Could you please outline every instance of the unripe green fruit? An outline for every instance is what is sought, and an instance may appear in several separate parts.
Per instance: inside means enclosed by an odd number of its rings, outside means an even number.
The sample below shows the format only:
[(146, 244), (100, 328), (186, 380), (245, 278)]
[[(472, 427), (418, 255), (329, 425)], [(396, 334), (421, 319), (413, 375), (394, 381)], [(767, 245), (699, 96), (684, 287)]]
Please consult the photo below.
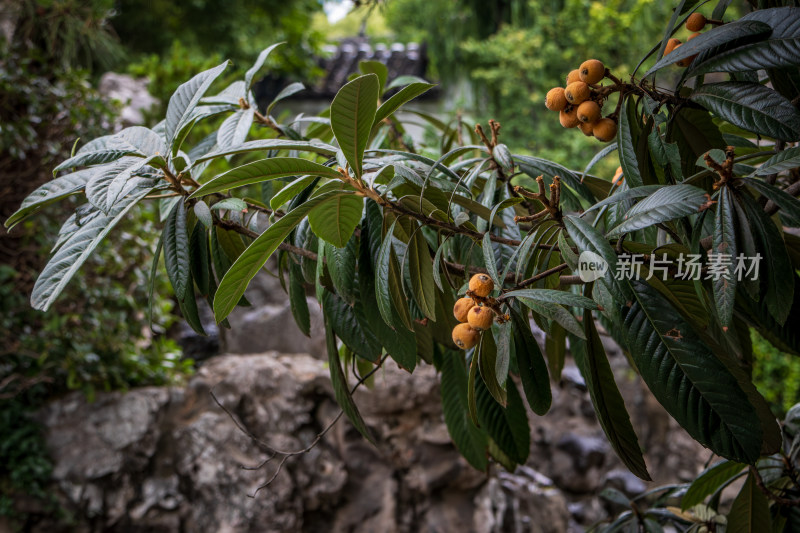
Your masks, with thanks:
[(582, 63), (579, 68), (580, 78), (583, 81), (588, 84), (596, 84), (604, 78), (605, 74), (605, 65), (600, 61), (593, 58)]

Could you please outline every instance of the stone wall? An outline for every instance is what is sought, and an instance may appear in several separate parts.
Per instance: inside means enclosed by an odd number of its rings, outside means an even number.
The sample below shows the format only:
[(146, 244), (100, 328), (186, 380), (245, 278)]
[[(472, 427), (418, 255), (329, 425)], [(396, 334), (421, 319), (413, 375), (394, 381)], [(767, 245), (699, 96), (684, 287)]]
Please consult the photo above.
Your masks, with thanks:
[[(344, 417), (310, 452), (289, 458), (273, 482), (256, 493), (257, 488), (274, 475), (280, 455), (260, 468), (252, 469), (271, 457), (264, 445), (286, 451), (304, 449), (338, 413), (324, 362), (309, 355), (271, 352), (257, 355), (227, 355), (210, 358), (184, 388), (143, 388), (124, 393), (100, 394), (92, 404), (76, 392), (39, 412), (55, 462), (54, 491), (73, 518), (72, 524), (58, 523), (44, 514), (32, 531), (157, 531), (286, 532), (298, 531), (369, 532), (574, 532), (607, 514), (596, 492), (608, 485), (632, 494), (648, 486), (624, 470), (603, 437), (576, 369), (568, 365), (562, 385), (554, 387), (554, 409), (543, 418), (529, 413), (533, 433), (531, 459), (513, 474), (495, 468), (488, 476), (472, 469), (453, 448), (441, 415), (438, 377), (432, 367), (422, 365), (411, 376), (390, 362), (377, 374), (373, 390), (360, 389), (354, 396), (378, 441), (377, 448), (364, 441)], [(651, 472), (660, 483), (693, 476), (710, 455), (674, 426), (634, 381), (625, 379), (621, 370), (618, 374), (637, 428), (649, 428), (641, 435)], [(215, 402), (210, 390), (241, 424), (241, 428)], [(622, 356), (611, 358), (622, 369)]]

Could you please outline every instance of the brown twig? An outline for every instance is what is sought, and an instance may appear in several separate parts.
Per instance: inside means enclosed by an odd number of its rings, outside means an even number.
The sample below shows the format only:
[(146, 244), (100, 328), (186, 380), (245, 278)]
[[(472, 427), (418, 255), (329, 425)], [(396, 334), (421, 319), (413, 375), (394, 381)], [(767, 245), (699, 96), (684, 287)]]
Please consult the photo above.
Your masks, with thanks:
[[(309, 445), (302, 449), (291, 451), (283, 451), (271, 446), (265, 442), (259, 439), (251, 432), (234, 416), (232, 412), (221, 403), (214, 393), (213, 386), (209, 393), (217, 405), (224, 411), (237, 427), (241, 431), (249, 438), (271, 454), (265, 461), (254, 467), (250, 467), (242, 466), (241, 468), (249, 470), (257, 470), (262, 468), (278, 455), (282, 456), (272, 476), (264, 483), (257, 487), (253, 494), (248, 496), (254, 499), (259, 491), (268, 486), (275, 480), (280, 473), (286, 461), (291, 457), (307, 453), (314, 448), (335, 425), (341, 418), (344, 412), (341, 408), (337, 415), (315, 438)], [(372, 370), (360, 378), (356, 384), (351, 389), (350, 394), (353, 394), (362, 384), (379, 370), (389, 356), (387, 353)]]
[(774, 493), (765, 485), (764, 481), (756, 467), (751, 465), (749, 468), (750, 472), (753, 476), (757, 486), (767, 498), (782, 506), (793, 507), (800, 506), (800, 498), (791, 499), (780, 496)]

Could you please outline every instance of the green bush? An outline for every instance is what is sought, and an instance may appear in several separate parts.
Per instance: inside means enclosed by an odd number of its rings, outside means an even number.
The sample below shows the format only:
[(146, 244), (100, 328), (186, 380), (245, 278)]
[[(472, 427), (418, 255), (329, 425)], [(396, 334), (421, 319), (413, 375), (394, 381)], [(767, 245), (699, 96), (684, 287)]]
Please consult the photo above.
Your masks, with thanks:
[[(199, 306), (209, 305), (222, 325), (271, 256), (275, 256), (298, 326), (309, 335), (311, 324), (306, 291), (312, 288), (322, 309), (332, 387), (343, 412), (366, 439), (374, 440), (353, 395), (341, 363), (360, 359), (359, 369), (377, 371), (389, 357), (409, 373), (427, 363), (440, 372), (443, 417), (456, 447), (473, 467), (488, 472), (492, 460), (510, 471), (529, 460), (530, 430), (526, 404), (541, 416), (552, 404), (551, 382), (559, 382), (568, 342), (610, 446), (634, 475), (650, 480), (645, 456), (610, 367), (597, 322), (621, 345), (635, 371), (672, 418), (696, 440), (748, 476), (729, 512), (711, 498), (712, 515), (697, 518), (693, 530), (714, 528), (719, 513), (772, 530), (798, 530), (785, 515), (799, 504), (800, 484), (795, 474), (800, 438), (783, 432), (748, 372), (752, 344), (750, 328), (798, 356), (800, 339), (793, 325), (800, 322), (800, 240), (782, 227), (800, 225), (800, 111), (797, 107), (800, 54), (779, 53), (800, 24), (800, 9), (791, 6), (757, 10), (739, 19), (733, 15), (666, 57), (661, 51), (697, 2), (681, 2), (660, 36), (638, 53), (653, 66), (635, 76), (614, 76), (615, 65), (599, 69), (604, 78), (578, 87), (574, 97), (608, 107), (601, 122), (609, 142), (592, 159), (614, 155), (625, 179), (613, 184), (573, 165), (511, 151), (495, 120), (468, 135), (424, 112), (409, 112), (439, 131), (436, 158), (424, 156), (432, 147), (408, 146), (397, 110), (434, 85), (409, 78), (393, 97), (386, 66), (368, 60), (319, 116), (287, 124), (255, 109), (251, 85), (271, 48), (243, 76), (218, 92), (210, 88), (229, 66), (226, 61), (179, 85), (162, 122), (151, 128), (135, 127), (90, 141), (56, 169), (73, 170), (40, 187), (5, 223), (10, 228), (68, 195), (87, 198), (76, 213), (85, 223), (66, 226), (33, 289), (30, 303), (38, 310), (58, 309), (65, 286), (111, 231), (157, 202), (166, 215), (160, 232), (165, 271), (157, 276), (159, 284), (168, 280), (186, 322), (202, 334)], [(658, 530), (660, 522), (683, 526), (693, 517), (658, 512), (645, 517), (633, 508), (608, 527)], [(213, 117), (217, 133), (200, 137), (190, 135), (197, 124)], [(544, 355), (531, 331), (531, 318), (548, 334)], [(276, 195), (252, 198), (252, 188), (281, 184)], [(209, 161), (236, 161), (230, 170), (216, 174)], [(456, 300), (470, 309), (468, 321), (453, 311)], [(247, 143), (252, 130), (270, 134)], [(724, 0), (713, 18), (726, 17)], [(702, 74), (714, 72), (720, 81), (705, 80)], [(580, 103), (560, 104), (566, 114)]]

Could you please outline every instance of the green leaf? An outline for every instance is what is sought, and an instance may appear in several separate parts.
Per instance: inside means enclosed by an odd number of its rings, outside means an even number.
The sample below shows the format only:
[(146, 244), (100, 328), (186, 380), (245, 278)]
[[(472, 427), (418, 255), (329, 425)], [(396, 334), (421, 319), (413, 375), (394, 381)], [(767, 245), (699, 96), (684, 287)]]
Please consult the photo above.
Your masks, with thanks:
[(354, 307), (349, 305), (336, 295), (326, 290), (322, 302), (325, 315), (330, 319), (335, 334), (355, 353), (365, 359), (374, 363), (378, 363), (381, 356), (381, 343), (375, 336), (375, 332), (366, 327), (358, 311), (358, 303)]
[(164, 243), (165, 266), (176, 296), (181, 301), (184, 297), (187, 290), (190, 272), (190, 263), (189, 242), (186, 223), (186, 212), (183, 203), (177, 203), (171, 212), (165, 224), (163, 237)]
[(215, 318), (218, 323), (228, 316), (243, 295), (247, 286), (273, 253), (303, 218), (317, 207), (332, 197), (344, 193), (338, 192), (332, 192), (311, 198), (282, 217), (256, 238), (236, 260), (221, 280), (214, 299), (214, 310)]
[(535, 413), (542, 416), (548, 412), (552, 402), (552, 398), (547, 368), (539, 346), (531, 331), (527, 318), (527, 314), (521, 314), (511, 308), (511, 316), (513, 324), (513, 338), (514, 350), (523, 390), (529, 405)]
[(573, 314), (559, 304), (549, 302), (532, 300), (525, 298), (519, 298), (520, 302), (532, 310), (534, 313), (554, 321), (566, 330), (581, 339), (585, 339), (585, 335), (583, 329)]
[[(394, 323), (395, 311), (402, 315), (402, 308), (406, 309), (406, 314), (408, 313), (402, 292), (402, 288), (399, 285), (400, 281), (396, 265), (396, 258), (392, 248), (392, 236), (397, 222), (393, 222), (380, 246), (376, 266), (375, 279), (376, 295), (379, 311), (385, 322), (390, 325)], [(409, 317), (408, 322), (404, 321), (408, 330), (412, 328)], [(392, 265), (395, 271), (393, 276)]]
[(625, 302), (629, 297), (629, 288), (615, 279), (614, 274), (617, 269), (617, 257), (615, 252), (603, 235), (595, 228), (581, 218), (573, 216), (565, 216), (563, 220), (570, 236), (580, 251), (591, 251), (601, 256), (608, 265), (608, 269), (602, 279), (616, 300)]
[(486, 451), (487, 443), (487, 435), (474, 425), (468, 416), (467, 389), (468, 383), (467, 374), (461, 354), (447, 353), (443, 358), (441, 369), (441, 382), (440, 389), (444, 419), (450, 435), (456, 447), (461, 454), (475, 469), (486, 471), (488, 464)]
[(289, 291), (290, 309), (293, 316), (298, 327), (306, 336), (310, 336), (310, 314), (305, 290), (303, 274), (299, 265), (290, 260), (289, 275)]
[(388, 76), (388, 69), (386, 65), (380, 61), (370, 60), (359, 61), (359, 69), (362, 74), (374, 74), (378, 77), (379, 83), (379, 95), (383, 94)]
[(631, 424), (629, 415), (625, 407), (623, 399), (615, 383), (614, 376), (595, 326), (591, 311), (586, 309), (583, 316), (583, 323), (585, 330), (586, 341), (571, 347), (576, 363), (585, 379), (597, 417), (611, 445), (619, 457), (633, 474), (649, 482), (651, 478), (647, 470), (637, 437)]
[(248, 89), (252, 86), (255, 76), (262, 67), (270, 53), (277, 47), (286, 43), (280, 42), (272, 45), (261, 51), (254, 64), (247, 71), (245, 75), (245, 89)]
[(272, 101), (267, 108), (267, 116), (271, 113), (274, 106), (282, 100), (304, 90), (305, 90), (305, 86), (299, 82), (294, 82), (283, 88), (275, 97)]
[[(468, 378), (467, 394), (468, 412), (470, 417), (470, 421), (477, 427), (482, 427), (478, 421), (476, 391), (476, 382), (481, 381), (477, 379), (478, 371), (478, 362), (477, 351), (473, 351), (470, 363)], [(415, 323), (415, 330), (417, 326), (417, 323)]]
[[(189, 246), (190, 266), (191, 274), (195, 284), (203, 297), (208, 297), (211, 293), (211, 269), (208, 243), (209, 237), (206, 228), (201, 224), (195, 224), (189, 239)], [(192, 287), (190, 282), (187, 287)]]
[(708, 468), (701, 473), (691, 484), (681, 500), (681, 509), (685, 510), (690, 508), (697, 504), (702, 503), (705, 498), (715, 492), (722, 486), (745, 468), (745, 464), (724, 460)]
[(643, 185), (643, 180), (636, 151), (636, 146), (640, 135), (641, 127), (637, 119), (636, 105), (634, 99), (629, 97), (625, 105), (620, 114), (617, 135), (618, 154), (623, 173), (625, 177), (625, 181), (628, 185), (632, 189)]
[(341, 366), (340, 360), (330, 317), (326, 317), (325, 321), (326, 339), (326, 343), (328, 355), (328, 360), (335, 397), (337, 402), (353, 425), (366, 439), (374, 445), (377, 443), (365, 423), (355, 403), (352, 398), (351, 393)]
[(314, 176), (302, 176), (287, 184), (274, 195), (270, 201), (270, 207), (274, 210), (276, 210), (304, 190), (315, 180), (319, 180), (319, 178)]
[(630, 232), (649, 227), (653, 225), (697, 213), (702, 205), (707, 201), (707, 194), (700, 188), (684, 184), (677, 184), (660, 188), (643, 200), (634, 205), (626, 214), (623, 221), (608, 232), (608, 236), (612, 236)]
[(408, 85), (399, 91), (383, 103), (377, 110), (374, 121), (374, 126), (379, 126), (382, 121), (390, 116), (404, 104), (426, 92), (436, 85), (423, 82), (416, 82)]
[(355, 287), (356, 258), (357, 240), (354, 235), (343, 248), (338, 248), (328, 242), (325, 252), (327, 260), (327, 267), (337, 293), (351, 306), (355, 303)]
[(412, 232), (408, 245), (407, 252), (411, 283), (415, 301), (424, 315), (434, 321), (436, 320), (435, 311), (435, 293), (436, 289), (433, 277), (432, 264), (429, 248), (421, 229), (421, 227)]
[(213, 219), (212, 214), (208, 206), (204, 201), (200, 200), (195, 203), (193, 209), (195, 214), (200, 222), (205, 226), (210, 229), (213, 227)]
[(379, 92), (379, 80), (375, 74), (368, 74), (357, 78), (347, 84), (338, 92), (331, 105), (331, 126), (335, 137), (356, 178), (360, 179), (362, 174), (362, 163), (363, 155), (369, 139), (370, 133), (375, 117)]
[(80, 153), (66, 160), (54, 168), (53, 172), (56, 173), (63, 170), (80, 166), (90, 166), (114, 162), (124, 156), (137, 156), (141, 155), (138, 151), (124, 148), (116, 148), (114, 149), (105, 149), (89, 152)]
[(198, 74), (180, 86), (171, 97), (167, 109), (165, 123), (165, 136), (166, 142), (172, 154), (176, 155), (181, 144), (175, 142), (178, 134), (183, 128), (191, 122), (194, 109), (211, 85), (227, 66), (227, 59), (224, 63)]
[(544, 175), (546, 181), (555, 176), (560, 176), (568, 186), (576, 191), (589, 202), (593, 203), (595, 199), (591, 192), (576, 173), (557, 163), (544, 159), (536, 157), (519, 154), (514, 154), (513, 158), (519, 165), (521, 170), (530, 176), (534, 178), (539, 175)]
[(484, 235), (482, 242), (482, 247), (484, 263), (488, 273), (497, 287), (502, 286), (497, 269), (496, 261), (490, 232), (488, 230)]
[(743, 178), (744, 183), (754, 189), (777, 205), (786, 215), (796, 220), (800, 220), (800, 201), (799, 199), (768, 183), (757, 179)]
[(597, 303), (590, 299), (584, 296), (561, 290), (543, 289), (520, 289), (505, 293), (502, 298), (524, 298), (537, 301), (554, 303), (594, 310), (598, 309)]
[(730, 371), (708, 348), (684, 319), (674, 311), (666, 300), (655, 290), (643, 282), (632, 281), (634, 300), (630, 308), (622, 309), (625, 314), (622, 329), (632, 357), (644, 380), (657, 399), (680, 425), (696, 440), (718, 455), (736, 461), (751, 464), (759, 457), (763, 436), (761, 422), (754, 408)]
[(764, 494), (758, 487), (754, 475), (750, 473), (732, 505), (727, 517), (727, 525), (726, 533), (759, 533), (771, 530), (771, 517), (769, 507), (769, 502)]
[(800, 147), (789, 148), (778, 153), (760, 165), (755, 174), (759, 176), (763, 176), (780, 172), (800, 167)]
[(345, 247), (361, 219), (363, 207), (363, 198), (351, 193), (343, 192), (332, 197), (309, 214), (309, 223), (317, 236), (339, 248)]
[(217, 145), (222, 149), (241, 145), (246, 139), (254, 120), (255, 114), (255, 109), (251, 107), (246, 109), (240, 109), (224, 120), (217, 131)]
[(484, 383), (493, 397), (500, 405), (505, 406), (507, 403), (506, 392), (501, 385), (496, 374), (497, 348), (493, 335), (489, 332), (481, 333), (480, 341), (476, 349), (479, 365), (479, 370)]
[(214, 193), (279, 178), (306, 174), (334, 179), (338, 179), (342, 176), (335, 170), (329, 167), (303, 159), (287, 157), (277, 157), (255, 161), (235, 168), (213, 178), (191, 194), (190, 198), (200, 197)]
[(206, 335), (199, 315), (191, 272), (190, 270), (187, 283), (188, 287), (183, 298), (178, 300), (179, 307), (182, 315), (186, 321), (194, 331), (200, 335)]
[(515, 384), (511, 380), (507, 382), (507, 396), (508, 402), (505, 408), (496, 402), (482, 380), (476, 380), (475, 387), (476, 391), (475, 395), (477, 414), (480, 424), (503, 452), (514, 462), (518, 464), (524, 464), (528, 457), (530, 445), (530, 431), (525, 408)]
[(155, 282), (158, 270), (158, 266), (162, 251), (163, 245), (163, 232), (159, 237), (153, 257), (150, 272), (148, 279), (148, 324), (151, 331), (153, 330), (152, 325), (154, 294)]
[(761, 207), (747, 194), (741, 194), (741, 205), (744, 209), (753, 232), (757, 246), (762, 258), (759, 271), (765, 273), (767, 290), (764, 300), (770, 314), (781, 326), (785, 323), (792, 307), (795, 288), (795, 277), (793, 268), (780, 232), (770, 218), (766, 215)]
[(770, 137), (787, 141), (800, 141), (800, 114), (790, 101), (775, 91), (758, 83), (744, 82), (720, 82), (705, 84), (692, 92), (690, 99), (702, 105), (721, 118), (740, 128)]
[(492, 334), (494, 338), (497, 349), (497, 354), (495, 362), (495, 373), (501, 387), (505, 386), (508, 376), (511, 357), (511, 322), (507, 321), (500, 324), (496, 323), (492, 324)]
[(67, 239), (53, 255), (37, 279), (31, 295), (31, 304), (35, 309), (46, 311), (80, 267), (88, 258), (101, 241), (136, 203), (149, 193), (151, 189), (143, 189), (117, 203), (108, 213), (98, 213), (92, 218), (84, 223), (71, 235)]
[(22, 220), (46, 206), (82, 191), (88, 182), (101, 169), (95, 168), (90, 168), (62, 176), (46, 183), (36, 189), (25, 198), (17, 211), (6, 220), (4, 224), (9, 230)]
[(684, 43), (662, 58), (642, 77), (646, 77), (662, 68), (705, 51), (710, 51), (716, 54), (728, 47), (765, 37), (771, 32), (771, 28), (762, 22), (750, 20), (740, 20), (716, 27), (699, 35), (695, 38)]
[(714, 298), (722, 327), (730, 327), (733, 316), (737, 281), (735, 270), (738, 247), (736, 240), (736, 223), (735, 200), (732, 193), (728, 187), (724, 185), (719, 192), (713, 236), (713, 254), (709, 261), (714, 262), (713, 255), (721, 254), (731, 255), (728, 261), (718, 263), (724, 271), (712, 281)]
[(333, 157), (336, 153), (336, 148), (328, 144), (315, 139), (310, 141), (302, 141), (282, 139), (264, 139), (245, 142), (238, 145), (205, 154), (195, 160), (195, 164), (218, 158), (256, 151), (281, 150), (295, 150), (311, 152), (327, 157)]
[[(400, 367), (412, 374), (417, 365), (417, 344), (415, 332), (401, 327), (394, 328), (382, 319), (376, 299), (375, 276), (368, 264), (369, 260), (365, 256), (369, 253), (362, 238), (361, 256), (359, 260), (358, 291), (356, 298), (356, 308), (359, 313), (365, 328), (374, 333), (378, 345), (382, 344), (386, 351)], [(395, 318), (392, 323), (398, 324), (399, 319)], [(434, 351), (431, 347), (429, 354)]]
[(777, 68), (796, 67), (800, 65), (800, 9), (789, 7), (783, 8), (761, 9), (744, 15), (739, 21), (759, 21), (768, 24), (773, 29), (768, 39), (721, 52), (709, 57), (703, 55), (687, 73), (687, 77), (697, 76), (710, 72), (739, 72), (763, 70)]
[(612, 195), (603, 200), (593, 205), (585, 211), (587, 213), (599, 208), (607, 205), (611, 205), (624, 202), (635, 199), (647, 197), (658, 190), (667, 186), (663, 185), (643, 185), (643, 186), (625, 190), (618, 188), (614, 191)]

